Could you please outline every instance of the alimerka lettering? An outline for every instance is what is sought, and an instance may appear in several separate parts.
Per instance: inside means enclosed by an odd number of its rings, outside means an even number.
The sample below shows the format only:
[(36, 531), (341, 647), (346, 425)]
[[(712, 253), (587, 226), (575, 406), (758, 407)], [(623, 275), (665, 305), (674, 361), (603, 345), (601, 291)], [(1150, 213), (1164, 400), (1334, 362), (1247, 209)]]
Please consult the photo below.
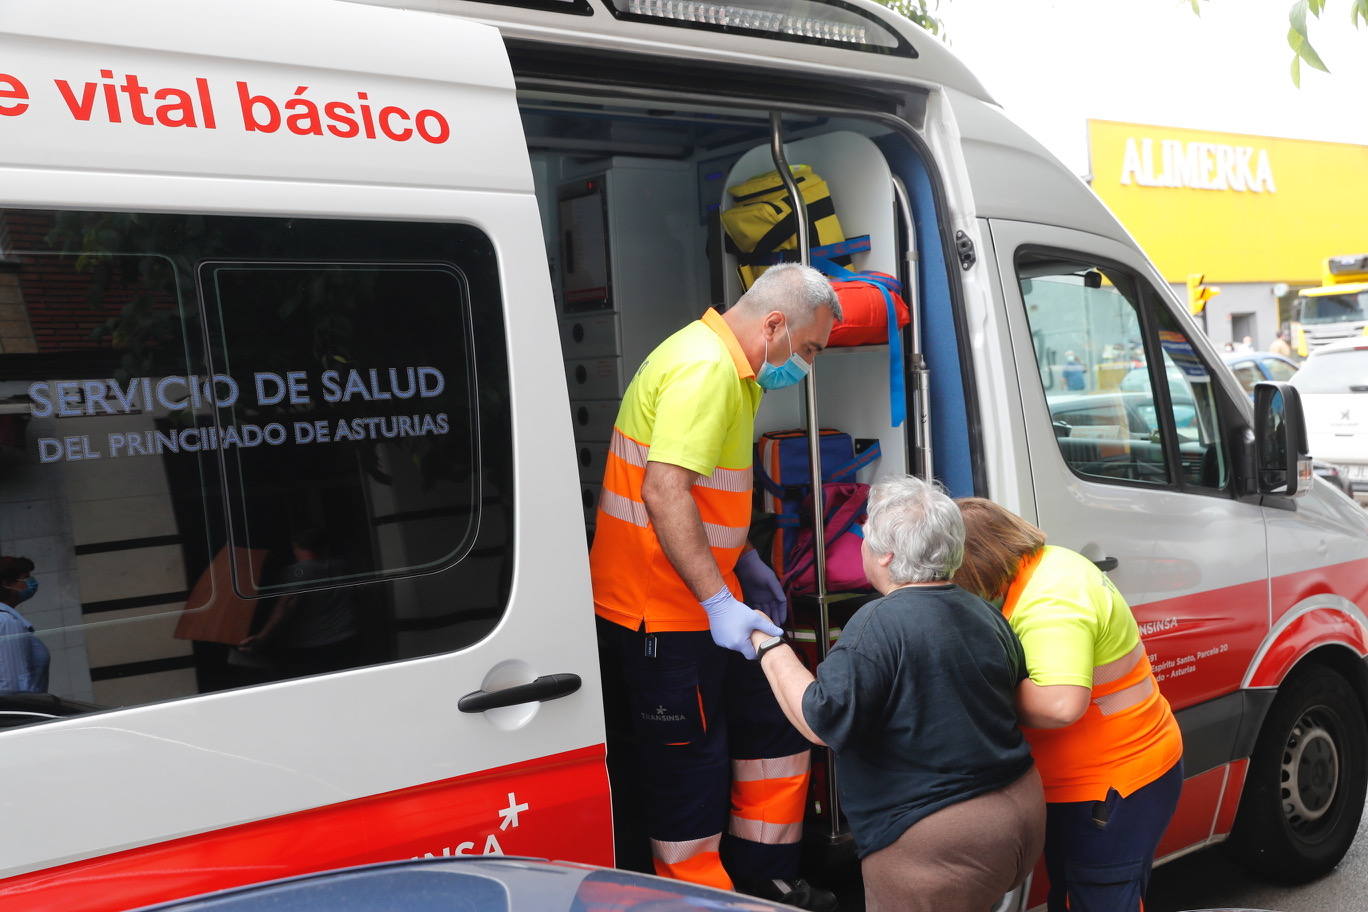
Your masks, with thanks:
[[(243, 132), (271, 134), (286, 132), (294, 135), (407, 142), (414, 139), (438, 146), (449, 141), (453, 132), (446, 116), (431, 107), (413, 110), (408, 106), (372, 99), (369, 91), (358, 90), (342, 98), (323, 97), (308, 85), (298, 85), (287, 95), (274, 94), (236, 79), (233, 88), (219, 93), (219, 108), (227, 107), (223, 96), (234, 92)], [(113, 69), (99, 69), (97, 79), (79, 82), (63, 78), (51, 79), (57, 102), (76, 122), (218, 130), (220, 112), (215, 108), (215, 87), (207, 77), (195, 76), (180, 85), (153, 85), (134, 72), (116, 75)], [(0, 117), (18, 117), (30, 111), (37, 102), (29, 86), (17, 75), (0, 72)]]

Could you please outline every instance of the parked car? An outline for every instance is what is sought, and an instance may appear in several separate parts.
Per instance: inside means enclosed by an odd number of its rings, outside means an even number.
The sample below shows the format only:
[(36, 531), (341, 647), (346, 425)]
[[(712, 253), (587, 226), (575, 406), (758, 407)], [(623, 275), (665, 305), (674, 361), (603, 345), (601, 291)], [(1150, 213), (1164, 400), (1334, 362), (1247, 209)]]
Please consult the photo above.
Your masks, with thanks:
[(587, 865), (514, 857), (469, 857), (424, 859), (338, 869), (210, 893), (144, 908), (144, 912), (373, 912), (400, 909), (410, 912), (602, 912), (637, 909), (655, 912), (692, 912), (699, 909), (720, 912), (779, 912), (793, 908), (746, 896), (644, 874)]
[(1252, 352), (1224, 353), (1223, 359), (1247, 393), (1252, 397), (1255, 384), (1263, 380), (1288, 381), (1297, 373), (1300, 365), (1288, 358), (1268, 352)]
[(1290, 382), (1301, 395), (1311, 453), (1319, 459), (1334, 465), (1347, 483), (1351, 494), (1361, 503), (1368, 504), (1368, 338), (1339, 341), (1313, 351)]

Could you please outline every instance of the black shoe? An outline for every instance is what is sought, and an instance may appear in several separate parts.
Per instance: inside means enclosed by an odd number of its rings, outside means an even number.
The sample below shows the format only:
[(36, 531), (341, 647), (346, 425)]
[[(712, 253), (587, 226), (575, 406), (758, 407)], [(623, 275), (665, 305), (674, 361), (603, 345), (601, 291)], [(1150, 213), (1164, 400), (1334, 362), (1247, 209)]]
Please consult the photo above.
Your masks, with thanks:
[(746, 883), (737, 885), (742, 892), (779, 903), (814, 912), (838, 912), (839, 907), (837, 899), (833, 892), (815, 886), (802, 879), (782, 879), (777, 878)]

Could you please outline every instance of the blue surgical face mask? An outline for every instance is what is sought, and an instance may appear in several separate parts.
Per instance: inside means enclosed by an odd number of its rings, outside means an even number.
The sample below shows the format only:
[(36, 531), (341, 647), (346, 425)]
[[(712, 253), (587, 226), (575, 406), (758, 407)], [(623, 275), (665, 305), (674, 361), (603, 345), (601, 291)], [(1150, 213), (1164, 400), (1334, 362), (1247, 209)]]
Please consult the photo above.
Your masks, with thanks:
[(810, 364), (794, 352), (787, 324), (785, 322), (785, 329), (791, 353), (789, 359), (781, 365), (776, 366), (768, 362), (768, 340), (765, 344), (765, 359), (756, 376), (756, 381), (765, 390), (775, 390), (790, 386), (804, 380), (810, 369)]
[(32, 577), (24, 580), (24, 588), (14, 593), (15, 604), (21, 603), (32, 597), (36, 592), (38, 588), (38, 580)]

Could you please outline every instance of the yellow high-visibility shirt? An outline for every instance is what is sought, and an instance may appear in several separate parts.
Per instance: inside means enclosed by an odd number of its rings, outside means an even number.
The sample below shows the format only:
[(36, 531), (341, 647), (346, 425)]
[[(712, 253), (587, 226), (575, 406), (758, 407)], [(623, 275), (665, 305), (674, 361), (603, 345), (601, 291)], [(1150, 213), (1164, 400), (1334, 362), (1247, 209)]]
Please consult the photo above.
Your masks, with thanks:
[(708, 630), (707, 614), (665, 556), (648, 516), (641, 491), (648, 461), (677, 465), (701, 475), (691, 490), (711, 548), (727, 586), (740, 599), (741, 591), (732, 568), (746, 544), (751, 515), (754, 421), (763, 393), (736, 338), (724, 319), (712, 310), (665, 340), (642, 363), (624, 396), (615, 422), (597, 514), (595, 538), (590, 556), (596, 614), (633, 630), (644, 624), (649, 632)]

